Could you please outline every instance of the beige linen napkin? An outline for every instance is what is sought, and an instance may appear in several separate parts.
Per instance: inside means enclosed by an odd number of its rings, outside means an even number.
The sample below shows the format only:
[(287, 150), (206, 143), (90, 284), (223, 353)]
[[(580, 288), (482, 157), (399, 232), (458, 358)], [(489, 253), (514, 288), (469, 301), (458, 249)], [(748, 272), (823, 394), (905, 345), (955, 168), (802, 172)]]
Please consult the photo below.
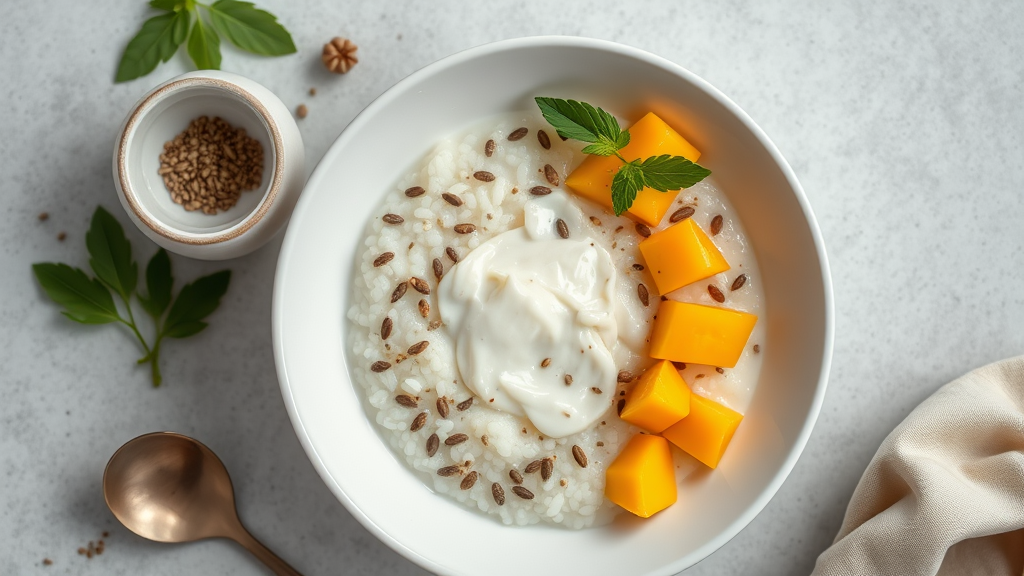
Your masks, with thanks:
[(833, 545), (819, 556), (813, 574), (817, 576), (876, 575), (988, 574), (1021, 576), (1024, 572), (1024, 355), (980, 368), (944, 386), (914, 410), (884, 441), (855, 489), (840, 531)]

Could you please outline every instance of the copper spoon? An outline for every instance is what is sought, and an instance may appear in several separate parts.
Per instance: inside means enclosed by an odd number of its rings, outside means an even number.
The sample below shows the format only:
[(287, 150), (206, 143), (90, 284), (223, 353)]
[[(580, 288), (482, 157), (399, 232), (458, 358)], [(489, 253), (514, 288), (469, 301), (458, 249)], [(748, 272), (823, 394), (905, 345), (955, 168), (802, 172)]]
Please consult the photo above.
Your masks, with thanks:
[(176, 433), (158, 432), (140, 436), (124, 444), (109, 460), (103, 476), (104, 498), (109, 508), (121, 523), (139, 536), (159, 542), (178, 543), (218, 537), (231, 539), (240, 544), (279, 576), (302, 576), (298, 572), (260, 543), (242, 525), (237, 514), (231, 480), (222, 462), (208, 447), (193, 439)]

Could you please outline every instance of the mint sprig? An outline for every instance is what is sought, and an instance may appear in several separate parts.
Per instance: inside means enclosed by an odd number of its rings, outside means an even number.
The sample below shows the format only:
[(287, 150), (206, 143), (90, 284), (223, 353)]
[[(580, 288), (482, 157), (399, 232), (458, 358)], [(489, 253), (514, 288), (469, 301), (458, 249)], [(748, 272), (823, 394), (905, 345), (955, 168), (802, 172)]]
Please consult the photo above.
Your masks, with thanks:
[[(160, 62), (167, 62), (187, 39), (188, 54), (198, 69), (219, 69), (221, 63), (220, 36), (224, 36), (239, 48), (259, 55), (276, 56), (294, 53), (296, 48), (290, 34), (277, 20), (275, 16), (256, 7), (253, 3), (236, 0), (219, 0), (209, 5), (195, 0), (150, 0), (149, 6), (167, 13), (149, 18), (128, 44), (121, 58), (115, 81), (122, 82), (145, 76), (154, 70)], [(199, 7), (207, 12), (208, 22), (199, 14)]]
[[(97, 278), (90, 278), (83, 270), (63, 264), (39, 263), (32, 265), (36, 278), (49, 297), (64, 308), (62, 314), (74, 321), (85, 324), (103, 324), (119, 322), (128, 327), (140, 342), (144, 353), (138, 364), (150, 363), (152, 384), (156, 388), (162, 381), (159, 364), (160, 347), (164, 338), (183, 338), (200, 332), (208, 326), (202, 320), (217, 308), (230, 282), (230, 271), (223, 271), (200, 278), (184, 287), (172, 304), (173, 279), (170, 260), (165, 250), (161, 249), (150, 259), (146, 271), (146, 297), (136, 291), (139, 265), (132, 258), (131, 247), (119, 222), (102, 207), (96, 207), (85, 242), (90, 255), (89, 264)], [(138, 329), (130, 300), (134, 293), (153, 322), (155, 331), (153, 346), (149, 345)], [(125, 315), (121, 315), (110, 291), (120, 297)]]
[(544, 117), (560, 136), (588, 143), (582, 150), (583, 153), (604, 156), (616, 155), (623, 163), (612, 179), (611, 190), (613, 210), (618, 217), (631, 207), (639, 191), (646, 187), (665, 192), (691, 187), (711, 174), (709, 170), (681, 156), (663, 155), (628, 161), (619, 154), (619, 150), (630, 144), (629, 130), (622, 130), (614, 116), (601, 109), (584, 102), (537, 96), (535, 100)]

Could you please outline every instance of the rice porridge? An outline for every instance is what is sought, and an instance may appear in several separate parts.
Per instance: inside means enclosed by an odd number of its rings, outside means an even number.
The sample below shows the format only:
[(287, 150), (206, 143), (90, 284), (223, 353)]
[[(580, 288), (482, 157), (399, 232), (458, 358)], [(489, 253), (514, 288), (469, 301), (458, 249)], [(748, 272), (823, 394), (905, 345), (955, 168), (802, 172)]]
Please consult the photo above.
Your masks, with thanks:
[[(696, 224), (717, 230), (713, 241), (732, 267), (727, 271), (660, 296), (637, 248), (645, 235), (671, 226), (669, 215), (649, 230), (573, 194), (563, 186), (565, 178), (584, 158), (579, 142), (562, 141), (537, 111), (505, 115), (444, 139), (387, 193), (369, 225), (355, 263), (358, 270), (347, 314), (352, 378), (365, 393), (367, 408), (386, 442), (434, 491), (510, 525), (551, 524), (576, 529), (609, 522), (621, 509), (605, 498), (605, 470), (625, 443), (641, 430), (617, 417), (635, 376), (654, 362), (645, 352), (661, 298), (717, 306), (726, 294), (729, 308), (755, 314), (760, 317), (734, 369), (697, 365), (676, 366), (694, 393), (745, 413), (757, 381), (765, 331), (764, 304), (755, 255), (728, 200), (707, 180), (679, 192), (670, 213), (686, 209)], [(690, 456), (673, 448), (677, 483), (700, 464)]]

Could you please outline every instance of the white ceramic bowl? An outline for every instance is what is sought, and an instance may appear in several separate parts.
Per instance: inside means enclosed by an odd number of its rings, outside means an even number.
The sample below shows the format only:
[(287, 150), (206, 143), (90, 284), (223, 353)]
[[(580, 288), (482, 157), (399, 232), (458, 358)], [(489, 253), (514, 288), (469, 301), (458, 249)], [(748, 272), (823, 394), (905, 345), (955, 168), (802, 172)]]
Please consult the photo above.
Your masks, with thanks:
[[(211, 69), (184, 74), (160, 85), (141, 98), (125, 119), (115, 146), (113, 160), (114, 180), (122, 206), (139, 229), (159, 245), (172, 252), (199, 259), (220, 260), (240, 256), (257, 249), (273, 237), (286, 223), (302, 189), (305, 170), (303, 142), (291, 113), (279, 98), (262, 85), (236, 74)], [(174, 202), (157, 171), (164, 144), (184, 130), (193, 119), (202, 115), (220, 117), (259, 141), (264, 150), (263, 177), (260, 189), (243, 192), (237, 204), (228, 210), (210, 216), (200, 211), (189, 212)]]
[[(824, 246), (811, 210), (792, 170), (767, 137), (741, 109), (713, 87), (677, 65), (636, 49), (603, 41), (564, 37), (536, 37), (498, 42), (459, 53), (427, 67), (397, 84), (364, 110), (334, 143), (311, 177), (288, 230), (279, 261), (274, 294), (273, 329), (277, 366), (285, 402), (301, 443), (329, 488), (362, 524), (392, 548), (423, 567), (441, 574), (625, 576), (674, 574), (701, 560), (737, 534), (771, 499), (794, 466), (814, 425), (825, 391), (833, 343), (832, 293)], [(346, 310), (354, 256), (366, 224), (383, 194), (440, 137), (490, 115), (530, 108), (535, 95), (570, 97), (600, 105), (632, 122), (649, 109), (684, 130), (737, 210), (756, 249), (766, 294), (767, 324), (762, 375), (748, 411), (719, 469), (698, 471), (684, 481), (676, 504), (645, 521), (624, 513), (608, 526), (577, 531), (545, 527), (511, 528), (432, 493), (390, 450), (364, 412), (362, 398), (350, 381), (346, 355)]]

